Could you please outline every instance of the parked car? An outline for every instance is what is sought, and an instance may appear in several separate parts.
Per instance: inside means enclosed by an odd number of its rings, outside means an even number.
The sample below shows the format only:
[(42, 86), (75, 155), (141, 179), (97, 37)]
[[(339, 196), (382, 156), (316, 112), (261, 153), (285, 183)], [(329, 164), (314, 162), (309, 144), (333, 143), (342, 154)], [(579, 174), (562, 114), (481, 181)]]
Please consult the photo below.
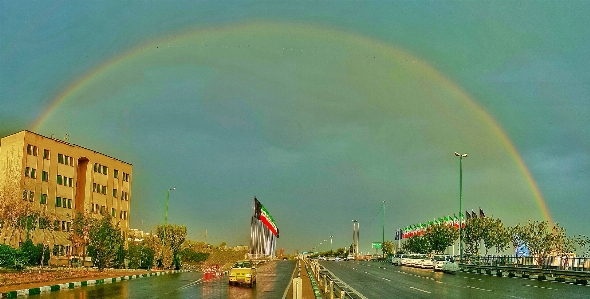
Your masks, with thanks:
[(401, 266), (402, 264), (402, 259), (404, 255), (402, 254), (397, 254), (393, 256), (392, 256), (391, 260), (391, 264), (394, 265)]
[(404, 266), (412, 266), (413, 262), (413, 257), (416, 255), (410, 254), (408, 255), (403, 255), (403, 257), (401, 259), (401, 264)]
[(420, 259), (419, 263), (420, 267), (424, 269), (429, 268), (431, 269), (434, 268), (434, 263), (432, 259), (427, 255), (423, 255), (419, 257), (421, 258)]
[(453, 258), (451, 256), (447, 255), (436, 255), (433, 257), (434, 263), (434, 271), (442, 271), (443, 265), (446, 263), (450, 263), (454, 262)]
[(251, 287), (256, 283), (256, 269), (254, 265), (251, 261), (237, 261), (233, 266), (230, 271), (229, 276), (229, 285), (238, 284), (245, 284)]

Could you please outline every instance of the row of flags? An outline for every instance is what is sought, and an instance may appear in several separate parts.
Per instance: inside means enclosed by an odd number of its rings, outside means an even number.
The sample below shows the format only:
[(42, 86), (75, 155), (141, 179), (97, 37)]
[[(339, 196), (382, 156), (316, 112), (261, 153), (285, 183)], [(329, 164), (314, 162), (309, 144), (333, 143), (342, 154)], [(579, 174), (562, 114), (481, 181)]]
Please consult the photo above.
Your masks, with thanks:
[[(463, 229), (465, 227), (466, 221), (472, 218), (477, 218), (477, 214), (473, 210), (470, 212), (466, 211), (465, 215), (461, 214), (459, 219), (455, 214), (452, 216), (448, 215), (441, 218), (435, 219), (426, 223), (420, 223), (416, 224), (400, 229), (396, 232), (395, 240), (398, 240), (408, 238), (415, 236), (420, 236), (424, 235), (428, 227), (432, 225), (438, 225), (440, 224), (451, 225), (458, 229), (461, 226)], [(479, 218), (485, 218), (485, 214), (483, 209), (479, 208)]]

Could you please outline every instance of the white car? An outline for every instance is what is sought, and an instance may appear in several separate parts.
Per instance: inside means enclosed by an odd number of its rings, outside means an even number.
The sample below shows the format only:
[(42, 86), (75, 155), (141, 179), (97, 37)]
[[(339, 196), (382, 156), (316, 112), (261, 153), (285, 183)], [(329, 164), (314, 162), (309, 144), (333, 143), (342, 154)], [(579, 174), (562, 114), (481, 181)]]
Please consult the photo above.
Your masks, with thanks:
[(422, 255), (419, 263), (421, 268), (425, 269), (428, 268), (432, 269), (434, 268), (434, 264), (433, 259), (426, 255)]
[(391, 260), (391, 264), (394, 265), (401, 266), (402, 264), (402, 258), (405, 256), (402, 254), (397, 254), (393, 256), (392, 256)]
[(454, 262), (451, 256), (447, 255), (436, 255), (433, 257), (434, 263), (434, 271), (442, 271), (443, 265), (446, 263)]
[(410, 262), (412, 261), (412, 255), (403, 255), (401, 259), (401, 265), (404, 266), (410, 266)]
[(419, 267), (420, 257), (419, 255), (413, 254), (415, 255), (411, 255), (408, 262), (408, 266), (415, 267)]

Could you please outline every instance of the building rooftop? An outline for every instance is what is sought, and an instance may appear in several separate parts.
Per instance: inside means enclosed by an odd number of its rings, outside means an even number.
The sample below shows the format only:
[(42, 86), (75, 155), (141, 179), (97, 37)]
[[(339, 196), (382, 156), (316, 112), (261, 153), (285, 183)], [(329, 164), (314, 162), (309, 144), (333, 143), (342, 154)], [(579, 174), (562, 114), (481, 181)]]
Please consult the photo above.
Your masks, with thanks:
[[(2, 137), (3, 140), (3, 138), (18, 134), (24, 132), (30, 133), (38, 136), (44, 138), (52, 140), (58, 142), (65, 144), (63, 145), (68, 145), (74, 147), (76, 147), (90, 151), (110, 158), (121, 162), (129, 165), (133, 165), (132, 164), (119, 159), (105, 154), (85, 147), (67, 142), (68, 141), (61, 140), (53, 137), (49, 137), (27, 130), (22, 130), (12, 134)], [(0, 145), (1, 147), (1, 142)]]

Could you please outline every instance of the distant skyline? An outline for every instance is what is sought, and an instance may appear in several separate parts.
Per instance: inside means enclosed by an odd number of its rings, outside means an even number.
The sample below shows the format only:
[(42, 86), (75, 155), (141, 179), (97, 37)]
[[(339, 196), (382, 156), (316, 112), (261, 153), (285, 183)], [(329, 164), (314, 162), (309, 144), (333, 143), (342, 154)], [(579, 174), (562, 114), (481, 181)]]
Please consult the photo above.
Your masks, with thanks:
[(289, 252), (309, 250), (333, 235), (334, 248), (349, 246), (352, 241), (352, 218), (360, 221), (360, 251), (371, 251), (371, 242), (381, 240), (381, 219), (375, 216), (385, 199), (386, 239), (392, 241), (398, 228), (458, 213), (458, 160), (452, 152), (469, 153), (464, 160), (464, 212), (483, 208), (487, 215), (501, 218), (508, 224), (549, 218), (565, 227), (570, 235), (588, 234), (590, 202), (590, 79), (588, 58), (590, 22), (587, 2), (400, 2), (342, 3), (201, 1), (197, 2), (105, 2), (95, 6), (67, 1), (56, 3), (4, 2), (0, 8), (0, 86), (0, 136), (26, 129), (61, 139), (67, 133), (71, 142), (134, 164), (134, 176), (130, 218), (131, 227), (149, 231), (163, 221), (166, 189), (177, 187), (170, 195), (169, 223), (187, 224), (189, 238), (201, 242), (207, 229), (210, 244), (247, 245), (254, 195), (266, 206), (282, 232), (276, 246)]

